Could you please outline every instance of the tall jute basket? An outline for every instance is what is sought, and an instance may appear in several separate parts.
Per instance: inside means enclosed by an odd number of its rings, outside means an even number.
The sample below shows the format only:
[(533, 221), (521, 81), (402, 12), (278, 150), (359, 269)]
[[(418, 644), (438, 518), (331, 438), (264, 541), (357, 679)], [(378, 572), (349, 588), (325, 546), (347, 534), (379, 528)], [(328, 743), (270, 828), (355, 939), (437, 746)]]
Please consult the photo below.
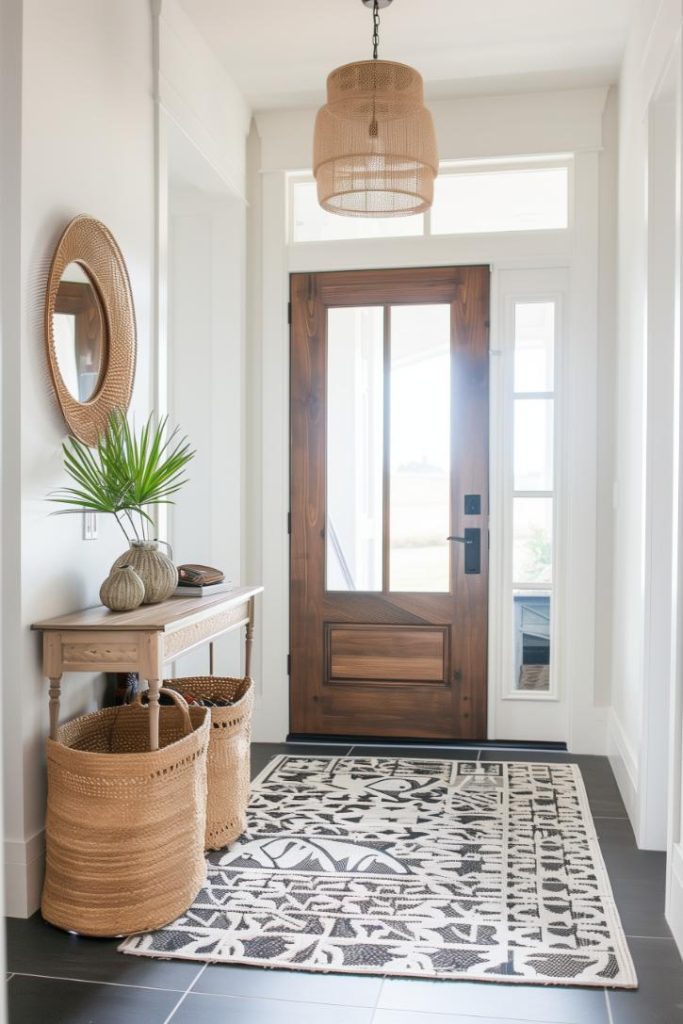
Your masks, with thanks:
[(223, 699), (233, 701), (229, 706), (210, 708), (211, 724), (207, 773), (207, 815), (205, 844), (207, 849), (216, 850), (227, 846), (245, 831), (247, 809), (250, 793), (250, 757), (251, 719), (253, 704), (253, 683), (249, 677), (241, 678), (209, 676), (194, 676), (165, 681), (165, 686), (192, 695), (198, 699), (218, 700)]
[(139, 699), (130, 706), (109, 708), (79, 717), (59, 728), (57, 741), (47, 740), (48, 789), (46, 874), (42, 899), (43, 918), (58, 927), (93, 936), (123, 935), (157, 928), (175, 919), (190, 906), (207, 876), (204, 854), (206, 766), (210, 721), (205, 708), (188, 706), (179, 694), (165, 690), (177, 706), (160, 708), (159, 751), (149, 751), (149, 712)]

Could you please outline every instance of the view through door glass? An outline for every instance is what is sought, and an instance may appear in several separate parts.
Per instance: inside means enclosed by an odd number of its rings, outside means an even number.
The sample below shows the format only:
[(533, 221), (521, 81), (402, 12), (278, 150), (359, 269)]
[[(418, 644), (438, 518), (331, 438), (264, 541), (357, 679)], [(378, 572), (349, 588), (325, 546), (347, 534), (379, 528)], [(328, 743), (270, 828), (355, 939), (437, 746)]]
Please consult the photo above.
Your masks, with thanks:
[(488, 508), (488, 267), (296, 275), (292, 276), (291, 401), (291, 727), (294, 733), (326, 735), (480, 738), (485, 735), (486, 687)]

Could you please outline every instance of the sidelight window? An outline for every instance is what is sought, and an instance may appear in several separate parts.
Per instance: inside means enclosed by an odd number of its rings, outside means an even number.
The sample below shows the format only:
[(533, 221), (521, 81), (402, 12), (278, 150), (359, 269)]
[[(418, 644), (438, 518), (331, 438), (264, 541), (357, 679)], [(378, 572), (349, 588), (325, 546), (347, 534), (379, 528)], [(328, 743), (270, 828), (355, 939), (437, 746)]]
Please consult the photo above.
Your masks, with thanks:
[(514, 331), (512, 407), (512, 565), (513, 661), (512, 670), (513, 690), (520, 694), (550, 694), (552, 688), (553, 598), (554, 563), (553, 526), (555, 501), (554, 468), (555, 380), (555, 355), (557, 308), (555, 301), (521, 301), (514, 304)]

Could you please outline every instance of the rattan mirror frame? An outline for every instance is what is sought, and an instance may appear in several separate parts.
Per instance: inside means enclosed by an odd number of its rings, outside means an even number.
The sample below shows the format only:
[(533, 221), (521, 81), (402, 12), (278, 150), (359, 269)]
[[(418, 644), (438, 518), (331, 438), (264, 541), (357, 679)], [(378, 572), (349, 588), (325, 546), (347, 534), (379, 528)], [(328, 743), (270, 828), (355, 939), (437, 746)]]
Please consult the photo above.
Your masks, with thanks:
[[(75, 218), (67, 225), (56, 247), (48, 277), (45, 307), (45, 337), (50, 373), (58, 402), (70, 432), (85, 443), (93, 447), (106, 426), (111, 412), (117, 408), (127, 410), (130, 402), (135, 374), (137, 343), (135, 314), (130, 282), (124, 258), (114, 237), (104, 224), (91, 217), (83, 215)], [(87, 273), (98, 293), (104, 315), (106, 336), (103, 366), (97, 390), (87, 402), (79, 402), (71, 393), (64, 382), (57, 359), (54, 332), (54, 316), (57, 293), (62, 276), (68, 264), (78, 262)]]

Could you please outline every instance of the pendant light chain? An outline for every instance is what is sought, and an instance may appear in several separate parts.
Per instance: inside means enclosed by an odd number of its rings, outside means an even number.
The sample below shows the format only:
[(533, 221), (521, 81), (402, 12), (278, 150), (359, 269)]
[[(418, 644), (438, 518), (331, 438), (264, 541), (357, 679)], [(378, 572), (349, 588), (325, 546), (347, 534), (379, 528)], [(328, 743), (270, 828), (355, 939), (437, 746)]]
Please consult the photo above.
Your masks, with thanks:
[[(378, 0), (374, 0), (373, 7), (373, 35), (372, 39), (373, 47), (373, 61), (378, 61), (380, 16)], [(376, 74), (376, 70), (373, 66), (373, 90), (372, 113), (368, 131), (370, 139), (377, 139), (379, 131), (376, 115), (376, 93), (377, 87)]]
[(373, 34), (372, 38), (373, 50), (373, 60), (378, 60), (379, 40), (380, 16), (379, 13), (379, 4), (378, 0), (374, 0), (373, 9)]

